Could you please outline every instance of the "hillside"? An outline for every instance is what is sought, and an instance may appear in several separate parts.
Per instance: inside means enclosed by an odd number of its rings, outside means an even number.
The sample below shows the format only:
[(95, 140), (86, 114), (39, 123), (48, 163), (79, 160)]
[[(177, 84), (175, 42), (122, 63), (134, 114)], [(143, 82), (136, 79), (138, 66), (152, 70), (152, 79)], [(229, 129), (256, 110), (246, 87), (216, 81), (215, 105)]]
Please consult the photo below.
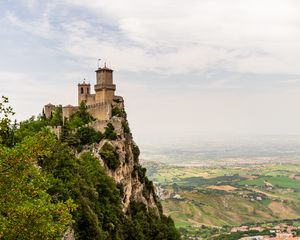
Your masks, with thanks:
[[(64, 234), (64, 239), (179, 239), (179, 235), (174, 226), (172, 219), (163, 215), (162, 208), (154, 192), (153, 184), (145, 175), (146, 171), (139, 163), (139, 150), (132, 138), (124, 109), (116, 102), (113, 109), (113, 115), (104, 128), (103, 132), (96, 131), (92, 126), (96, 121), (86, 110), (84, 103), (80, 106), (79, 110), (63, 123), (61, 106), (57, 107), (50, 119), (41, 116), (36, 119), (32, 118), (19, 124), (11, 124), (12, 109), (7, 106), (8, 100), (4, 97), (0, 107), (1, 116), (0, 137), (0, 239), (61, 239)], [(61, 134), (57, 134), (57, 126), (61, 126)]]
[[(294, 220), (299, 223), (300, 210), (299, 185), (300, 183), (299, 178), (300, 164), (274, 164), (244, 165), (233, 167), (216, 166), (212, 167), (181, 167), (151, 162), (145, 162), (144, 164), (149, 170), (149, 178), (156, 182), (158, 195), (160, 195), (165, 213), (173, 218), (177, 227), (184, 233), (187, 229), (190, 233), (197, 231), (203, 237), (210, 228), (212, 233), (216, 233), (216, 229), (223, 229), (224, 232), (228, 232), (233, 228), (238, 226), (251, 224), (260, 226), (264, 223), (282, 222)], [(203, 230), (203, 225), (206, 230)]]

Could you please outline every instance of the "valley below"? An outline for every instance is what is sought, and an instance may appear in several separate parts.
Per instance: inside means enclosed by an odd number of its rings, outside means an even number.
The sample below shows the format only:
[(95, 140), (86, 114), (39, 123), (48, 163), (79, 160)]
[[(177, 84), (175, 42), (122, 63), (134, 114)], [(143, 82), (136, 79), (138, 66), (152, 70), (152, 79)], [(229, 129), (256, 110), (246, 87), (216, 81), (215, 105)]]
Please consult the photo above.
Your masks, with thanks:
[(174, 219), (176, 226), (187, 239), (239, 239), (250, 231), (260, 233), (270, 234), (273, 228), (283, 228), (282, 224), (286, 227), (280, 231), (286, 233), (287, 226), (293, 227), (293, 235), (299, 233), (300, 220), (300, 165), (297, 161), (283, 162), (263, 161), (259, 162), (237, 161), (235, 166), (222, 164), (196, 166), (189, 164), (185, 166), (160, 162), (144, 161), (143, 165), (147, 168), (149, 178), (155, 182), (157, 192), (162, 202), (164, 212)]

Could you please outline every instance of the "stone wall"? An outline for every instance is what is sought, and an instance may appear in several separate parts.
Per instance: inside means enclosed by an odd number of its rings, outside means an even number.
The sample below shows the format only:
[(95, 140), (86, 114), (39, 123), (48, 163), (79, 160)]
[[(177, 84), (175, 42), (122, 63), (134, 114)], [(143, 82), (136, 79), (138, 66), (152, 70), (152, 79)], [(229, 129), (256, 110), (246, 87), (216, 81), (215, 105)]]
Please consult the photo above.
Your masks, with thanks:
[(87, 112), (92, 115), (92, 116), (98, 120), (109, 120), (111, 118), (111, 114), (112, 110), (111, 104), (107, 103), (96, 103), (98, 104), (88, 105), (87, 108)]

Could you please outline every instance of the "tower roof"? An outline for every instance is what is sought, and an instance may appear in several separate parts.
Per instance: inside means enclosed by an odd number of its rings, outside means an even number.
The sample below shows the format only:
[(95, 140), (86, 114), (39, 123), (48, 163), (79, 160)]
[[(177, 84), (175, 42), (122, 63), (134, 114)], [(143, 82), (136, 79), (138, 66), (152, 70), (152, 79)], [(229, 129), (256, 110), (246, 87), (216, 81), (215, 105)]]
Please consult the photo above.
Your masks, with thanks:
[(78, 86), (90, 86), (90, 83), (86, 83), (84, 80), (83, 82), (78, 84)]
[(45, 107), (54, 107), (56, 106), (50, 103), (49, 102), (46, 106), (45, 104)]
[(69, 104), (69, 105), (64, 106), (63, 108), (73, 108), (75, 106), (73, 106)]
[(112, 73), (113, 70), (107, 67), (106, 64), (105, 62), (104, 67), (101, 68), (100, 66), (96, 71), (96, 72), (103, 71), (111, 71)]

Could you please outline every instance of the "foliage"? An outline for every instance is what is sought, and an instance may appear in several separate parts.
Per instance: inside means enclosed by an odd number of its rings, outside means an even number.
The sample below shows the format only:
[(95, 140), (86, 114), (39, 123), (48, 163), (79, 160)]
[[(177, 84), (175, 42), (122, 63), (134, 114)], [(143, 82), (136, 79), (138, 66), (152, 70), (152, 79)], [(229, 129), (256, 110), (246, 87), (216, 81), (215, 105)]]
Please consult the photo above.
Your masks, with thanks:
[(118, 154), (112, 145), (108, 143), (105, 143), (100, 150), (100, 155), (108, 167), (110, 169), (114, 170), (118, 168), (120, 164), (119, 156)]
[(124, 109), (122, 109), (116, 106), (116, 108), (115, 106), (112, 110), (112, 116), (114, 116), (126, 118), (126, 111), (125, 113)]
[(218, 236), (211, 238), (214, 240), (234, 240), (239, 239), (243, 237), (250, 236), (258, 236), (272, 235), (274, 238), (275, 234), (274, 233), (270, 233), (270, 231), (266, 230), (261, 232), (256, 230), (248, 230), (250, 231), (242, 232), (236, 232), (228, 234), (222, 234)]
[(62, 110), (62, 106), (60, 105), (56, 107), (53, 114), (52, 115), (51, 119), (49, 121), (49, 125), (52, 126), (62, 126), (63, 124)]
[(137, 163), (139, 158), (140, 152), (139, 147), (137, 145), (133, 144), (132, 147), (132, 151), (135, 163), (136, 161)]
[(50, 187), (50, 180), (44, 176), (36, 166), (37, 160), (46, 158), (50, 153), (50, 149), (55, 140), (54, 136), (48, 132), (42, 132), (35, 136), (26, 138), (21, 142), (10, 148), (4, 146), (0, 146), (0, 233), (0, 239), (60, 239), (66, 228), (71, 224), (72, 220), (70, 212), (75, 206), (69, 198), (65, 201), (59, 201), (53, 204), (51, 196), (46, 192)]
[(15, 142), (19, 142), (23, 139), (28, 136), (33, 136), (37, 133), (41, 131), (41, 130), (50, 126), (54, 127), (62, 125), (62, 106), (60, 105), (55, 108), (55, 109), (53, 114), (51, 118), (46, 118), (43, 116), (39, 116), (36, 118), (33, 116), (27, 120), (23, 121), (19, 124), (19, 128), (15, 130), (15, 134), (14, 139), (15, 137)]
[(140, 165), (136, 165), (134, 166), (134, 170), (137, 174), (139, 179), (142, 183), (145, 181), (146, 173), (146, 168), (144, 168)]
[(79, 129), (78, 130), (76, 133), (77, 138), (79, 139), (81, 144), (83, 145), (95, 143), (99, 142), (102, 138), (103, 137), (101, 133), (97, 131), (92, 128), (88, 127), (84, 127)]
[(71, 119), (66, 120), (65, 123), (67, 129), (73, 130), (83, 126), (95, 120), (87, 111), (87, 108), (84, 102), (81, 102), (81, 103), (78, 109), (70, 118)]
[(115, 140), (117, 139), (117, 135), (112, 124), (110, 123), (109, 122), (105, 128), (104, 134), (104, 138), (106, 139), (113, 140)]
[(97, 131), (90, 127), (84, 126), (87, 124), (95, 120), (86, 110), (86, 105), (82, 102), (78, 110), (71, 116), (69, 120), (65, 120), (65, 123), (62, 128), (61, 139), (62, 141), (67, 143), (68, 145), (76, 148), (79, 153), (82, 149), (84, 145), (88, 145), (94, 143), (98, 143), (103, 137), (102, 133)]
[(130, 205), (130, 212), (133, 225), (127, 227), (128, 234), (131, 240), (138, 240), (142, 239), (147, 240), (175, 240), (180, 239), (180, 236), (176, 229), (175, 229), (173, 220), (169, 217), (163, 216), (159, 219), (155, 213), (151, 210), (147, 211), (146, 206), (142, 203), (132, 202)]
[(125, 134), (130, 134), (131, 132), (131, 130), (130, 129), (127, 121), (123, 121), (122, 124), (123, 129)]
[[(60, 239), (67, 228), (71, 225), (75, 231), (76, 239), (87, 239), (128, 240), (137, 239), (146, 240), (155, 239), (159, 240), (172, 239), (180, 239), (171, 219), (163, 216), (157, 216), (153, 211), (148, 211), (143, 205), (133, 202), (128, 215), (123, 214), (121, 200), (124, 193), (124, 185), (116, 184), (113, 179), (108, 176), (97, 158), (88, 151), (76, 157), (71, 143), (90, 144), (101, 139), (102, 135), (83, 126), (73, 133), (69, 125), (64, 136), (70, 137), (60, 141), (46, 128), (54, 117), (59, 120), (59, 113), (53, 115), (52, 119), (46, 119), (42, 117), (36, 119), (32, 118), (21, 123), (19, 129), (11, 128), (8, 123), (7, 128), (17, 137), (12, 147), (0, 143), (0, 239), (25, 239)], [(112, 145), (106, 143), (101, 149), (101, 156), (105, 158), (111, 168), (115, 168), (119, 164), (119, 157)], [(78, 114), (76, 122), (85, 122), (89, 121), (85, 114)], [(146, 175), (142, 169), (141, 176)], [(2, 122), (10, 123), (8, 119)]]
[(295, 189), (300, 190), (300, 181), (290, 178), (287, 176), (262, 176), (260, 177), (255, 179), (242, 181), (238, 184), (243, 185), (252, 185), (259, 186), (261, 187), (265, 185), (265, 182), (271, 183), (274, 186), (284, 188), (291, 188)]
[(13, 139), (13, 133), (11, 127), (10, 129), (11, 121), (11, 117), (15, 114), (11, 106), (7, 106), (8, 102), (8, 98), (3, 96), (2, 95), (2, 100), (0, 103), (0, 144), (4, 144), (8, 146), (12, 145)]

